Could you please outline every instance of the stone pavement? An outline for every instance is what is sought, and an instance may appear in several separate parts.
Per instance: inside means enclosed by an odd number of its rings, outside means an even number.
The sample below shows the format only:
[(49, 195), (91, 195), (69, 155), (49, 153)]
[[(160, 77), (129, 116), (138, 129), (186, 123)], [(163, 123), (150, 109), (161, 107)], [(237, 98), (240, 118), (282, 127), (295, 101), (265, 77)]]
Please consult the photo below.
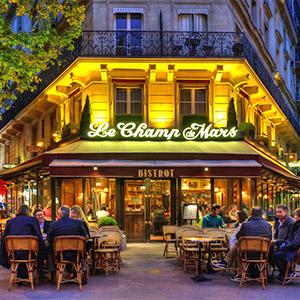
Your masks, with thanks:
[(0, 300), (39, 299), (73, 299), (93, 299), (106, 300), (110, 299), (114, 300), (121, 299), (132, 300), (136, 299), (163, 300), (196, 299), (215, 300), (224, 299), (236, 300), (240, 299), (245, 300), (251, 299), (264, 300), (300, 300), (300, 281), (289, 286), (281, 287), (277, 281), (268, 285), (265, 291), (257, 283), (248, 283), (246, 287), (240, 289), (238, 284), (231, 282), (228, 274), (220, 273), (209, 275), (212, 280), (208, 282), (194, 283), (190, 278), (192, 274), (187, 274), (180, 268), (176, 265), (176, 258), (170, 258), (167, 259), (162, 257), (163, 249), (163, 245), (159, 243), (134, 243), (130, 243), (127, 250), (123, 254), (123, 264), (119, 273), (114, 275), (97, 275), (90, 278), (88, 284), (86, 284), (82, 293), (76, 284), (64, 284), (59, 292), (56, 291), (55, 287), (48, 284), (41, 284), (32, 292), (28, 286), (16, 287), (10, 292), (7, 291), (8, 281), (7, 283), (8, 273), (6, 269), (0, 268)]

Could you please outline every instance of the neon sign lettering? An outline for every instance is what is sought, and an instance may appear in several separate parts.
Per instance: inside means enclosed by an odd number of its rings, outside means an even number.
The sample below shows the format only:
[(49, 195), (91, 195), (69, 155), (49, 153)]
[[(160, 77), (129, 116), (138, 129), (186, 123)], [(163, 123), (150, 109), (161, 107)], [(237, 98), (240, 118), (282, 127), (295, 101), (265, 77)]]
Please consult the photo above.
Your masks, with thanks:
[(157, 139), (170, 141), (171, 140), (177, 140), (181, 139), (190, 141), (197, 140), (206, 140), (228, 138), (237, 138), (239, 130), (235, 127), (229, 128), (213, 128), (213, 124), (205, 124), (193, 123), (188, 127), (182, 130), (175, 128), (171, 129), (163, 128), (149, 128), (146, 123), (137, 124), (132, 122), (127, 123), (121, 122), (116, 125), (116, 127), (110, 127), (108, 122), (100, 123), (95, 122), (90, 124), (90, 129), (86, 135), (90, 138), (112, 139), (118, 136), (124, 139), (140, 139), (157, 140)]

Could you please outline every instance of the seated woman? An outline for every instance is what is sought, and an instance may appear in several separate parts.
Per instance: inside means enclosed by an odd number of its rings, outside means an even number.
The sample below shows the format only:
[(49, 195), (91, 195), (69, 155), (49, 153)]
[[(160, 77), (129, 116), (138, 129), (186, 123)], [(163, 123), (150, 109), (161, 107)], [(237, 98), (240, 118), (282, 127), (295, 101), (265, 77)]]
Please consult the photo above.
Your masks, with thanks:
[(82, 209), (79, 205), (75, 205), (71, 207), (70, 218), (77, 220), (83, 221), (82, 222), (84, 227), (86, 231), (89, 238), (90, 238), (90, 234), (88, 226), (88, 222), (84, 213)]
[(231, 236), (229, 244), (230, 248), (230, 249), (226, 256), (224, 260), (219, 260), (212, 262), (213, 266), (219, 269), (230, 269), (236, 267), (237, 269), (237, 275), (233, 276), (232, 279), (234, 281), (238, 280), (239, 278), (240, 269), (237, 252), (237, 245), (238, 241), (236, 236), (240, 229), (242, 225), (247, 218), (247, 214), (242, 210), (238, 210), (240, 211), (237, 211), (236, 216), (237, 221), (234, 225), (234, 228), (237, 228)]
[[(278, 252), (275, 253), (275, 263), (279, 270), (279, 280), (283, 280), (285, 273), (286, 267), (288, 262), (292, 262), (296, 258), (298, 251), (300, 247), (300, 208), (299, 208), (295, 210), (295, 222), (293, 225), (288, 241), (283, 243), (280, 247)], [(296, 277), (296, 273), (290, 273), (289, 278)], [(288, 283), (292, 280), (289, 280), (284, 283)]]

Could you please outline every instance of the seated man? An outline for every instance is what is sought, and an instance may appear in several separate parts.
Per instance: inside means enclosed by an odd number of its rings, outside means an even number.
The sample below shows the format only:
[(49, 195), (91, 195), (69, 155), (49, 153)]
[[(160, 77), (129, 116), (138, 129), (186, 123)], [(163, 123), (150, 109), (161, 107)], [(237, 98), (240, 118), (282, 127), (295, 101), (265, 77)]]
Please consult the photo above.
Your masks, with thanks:
[(46, 220), (45, 219), (45, 215), (42, 209), (36, 209), (33, 214), (34, 216), (38, 221), (41, 232), (44, 239), (48, 238), (47, 237), (47, 235), (51, 222)]
[[(292, 228), (288, 241), (283, 243), (280, 247), (278, 252), (275, 253), (275, 258), (276, 266), (278, 267), (279, 271), (279, 280), (283, 280), (286, 268), (287, 262), (290, 262), (294, 260), (300, 247), (300, 208), (295, 211), (295, 222)], [(291, 273), (290, 272), (289, 277), (295, 277), (296, 275), (295, 273)], [(290, 282), (285, 282), (288, 283)]]
[[(261, 237), (265, 237), (271, 240), (272, 238), (272, 227), (267, 221), (262, 218), (262, 209), (259, 207), (255, 207), (251, 209), (251, 214), (247, 221), (242, 224), (240, 229), (236, 236), (238, 241), (240, 237), (248, 236)], [(258, 270), (252, 265), (251, 266), (250, 264), (249, 269), (250, 276), (255, 278), (258, 274)], [(257, 253), (253, 253), (253, 258), (256, 257)], [(240, 278), (238, 274), (237, 279)]]
[(216, 204), (213, 204), (211, 213), (207, 215), (203, 218), (202, 227), (203, 228), (223, 228), (224, 224), (224, 222), (221, 216), (219, 215), (221, 211), (221, 209), (220, 205)]
[[(74, 235), (86, 237), (87, 235), (82, 222), (79, 220), (75, 220), (70, 218), (70, 208), (67, 206), (61, 206), (58, 211), (59, 220), (54, 222), (51, 224), (48, 232), (47, 239), (49, 243), (49, 248), (52, 255), (52, 261), (54, 257), (53, 243), (55, 238), (59, 236), (65, 236)], [(74, 260), (74, 255), (71, 250), (70, 252), (64, 254), (65, 259), (70, 260)], [(51, 271), (52, 281), (54, 280), (55, 274), (55, 269), (54, 262), (52, 262), (51, 267)], [(86, 271), (83, 277), (83, 282), (86, 282)]]
[(294, 223), (294, 219), (288, 215), (288, 207), (282, 204), (278, 204), (276, 208), (276, 214), (277, 220), (274, 227), (275, 231), (273, 238), (271, 242), (271, 247), (270, 251), (269, 260), (270, 265), (274, 267), (275, 265), (275, 253), (278, 249), (279, 246), (284, 242), (288, 240), (292, 228)]
[[(5, 267), (9, 269), (9, 265), (5, 243), (5, 237), (12, 235), (30, 235), (38, 237), (39, 241), (39, 266), (42, 260), (45, 255), (45, 246), (42, 237), (38, 222), (36, 219), (30, 216), (30, 208), (26, 205), (20, 205), (17, 216), (7, 221), (6, 227), (1, 241), (1, 247), (0, 264)], [(27, 269), (25, 265), (21, 264), (18, 268), (18, 277), (23, 278), (28, 278)], [(21, 251), (16, 253), (16, 259), (27, 259), (27, 254), (23, 252), (25, 251)]]

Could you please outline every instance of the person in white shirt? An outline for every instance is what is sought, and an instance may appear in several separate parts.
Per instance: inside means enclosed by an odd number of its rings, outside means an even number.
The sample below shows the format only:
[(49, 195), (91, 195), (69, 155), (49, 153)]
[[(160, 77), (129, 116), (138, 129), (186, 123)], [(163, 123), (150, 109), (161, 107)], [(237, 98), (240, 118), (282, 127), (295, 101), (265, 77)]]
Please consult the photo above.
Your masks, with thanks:
[(108, 217), (110, 215), (108, 211), (107, 212), (106, 207), (105, 205), (101, 205), (101, 210), (100, 210), (96, 212), (97, 219), (100, 219), (104, 217)]

